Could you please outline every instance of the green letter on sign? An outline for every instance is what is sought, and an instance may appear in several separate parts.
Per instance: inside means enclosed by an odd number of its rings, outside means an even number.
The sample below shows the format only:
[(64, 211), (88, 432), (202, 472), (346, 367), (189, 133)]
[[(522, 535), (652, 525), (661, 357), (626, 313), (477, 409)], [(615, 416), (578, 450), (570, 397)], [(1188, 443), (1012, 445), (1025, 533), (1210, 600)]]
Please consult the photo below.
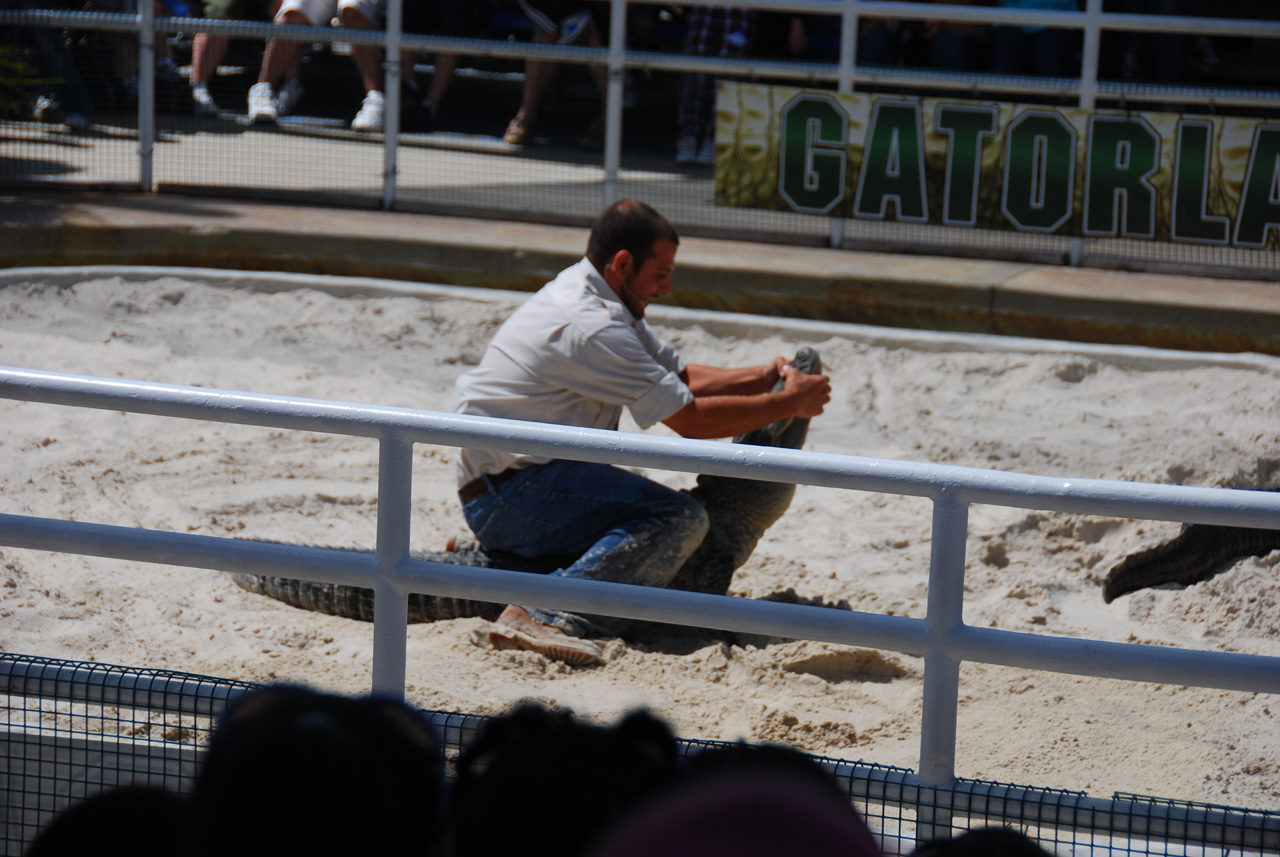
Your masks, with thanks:
[(1092, 116), (1090, 120), (1084, 207), (1084, 232), (1088, 235), (1101, 235), (1152, 238), (1155, 232), (1155, 190), (1149, 181), (1159, 167), (1159, 137), (1144, 118), (1123, 118)]
[(1172, 214), (1172, 239), (1178, 241), (1226, 245), (1230, 224), (1226, 216), (1209, 216), (1207, 202), (1209, 184), (1212, 126), (1210, 122), (1183, 120), (1178, 123)]
[(885, 219), (889, 199), (896, 200), (897, 220), (923, 222), (928, 220), (924, 176), (924, 160), (920, 108), (917, 103), (892, 103), (878, 102), (874, 109), (867, 137), (855, 205), (855, 214), (862, 218)]
[(1015, 227), (1022, 231), (1052, 233), (1070, 218), (1072, 212), (1076, 139), (1075, 129), (1058, 113), (1028, 112), (1017, 118), (1009, 127), (1006, 141), (1005, 182), (1002, 205), (1003, 213)]
[(938, 106), (935, 119), (938, 131), (949, 136), (945, 186), (943, 222), (948, 225), (976, 226), (979, 180), (984, 138), (994, 135), (996, 123), (996, 107), (963, 107), (956, 105)]
[(1244, 246), (1264, 248), (1270, 229), (1280, 229), (1280, 126), (1259, 126), (1256, 131), (1241, 197), (1236, 226), (1235, 244)]
[(780, 194), (795, 211), (813, 214), (826, 214), (844, 198), (848, 118), (832, 97), (802, 93), (791, 101), (781, 110), (782, 132), (779, 178)]

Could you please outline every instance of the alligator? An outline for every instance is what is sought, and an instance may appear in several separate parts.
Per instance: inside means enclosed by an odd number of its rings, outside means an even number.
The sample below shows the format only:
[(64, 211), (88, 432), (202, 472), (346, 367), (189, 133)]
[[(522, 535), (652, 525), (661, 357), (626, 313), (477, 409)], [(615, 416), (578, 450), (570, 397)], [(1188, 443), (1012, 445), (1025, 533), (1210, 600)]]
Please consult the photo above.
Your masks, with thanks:
[[(710, 519), (709, 532), (700, 546), (678, 571), (668, 588), (722, 595), (727, 594), (734, 572), (747, 561), (764, 532), (782, 517), (795, 494), (795, 484), (705, 475), (697, 477), (695, 486), (686, 490), (704, 506)], [(299, 608), (361, 621), (374, 620), (374, 590), (353, 585), (324, 583), (264, 575), (233, 573), (235, 582), (248, 591), (264, 595)], [(547, 574), (573, 563), (575, 556), (523, 557), (512, 553), (469, 547), (439, 552), (412, 552), (414, 559), (458, 565)], [(496, 620), (505, 604), (413, 593), (408, 600), (408, 622), (415, 623), (469, 617)], [(733, 439), (735, 443), (800, 449), (807, 436), (809, 419), (787, 418)], [(821, 358), (813, 348), (803, 347), (790, 363), (808, 375), (822, 372)]]
[(1244, 527), (1192, 524), (1185, 527), (1177, 537), (1126, 558), (1110, 571), (1104, 583), (1103, 598), (1108, 603), (1123, 595), (1143, 589), (1166, 584), (1191, 585), (1211, 578), (1239, 559), (1252, 556), (1264, 556), (1280, 547), (1280, 531)]

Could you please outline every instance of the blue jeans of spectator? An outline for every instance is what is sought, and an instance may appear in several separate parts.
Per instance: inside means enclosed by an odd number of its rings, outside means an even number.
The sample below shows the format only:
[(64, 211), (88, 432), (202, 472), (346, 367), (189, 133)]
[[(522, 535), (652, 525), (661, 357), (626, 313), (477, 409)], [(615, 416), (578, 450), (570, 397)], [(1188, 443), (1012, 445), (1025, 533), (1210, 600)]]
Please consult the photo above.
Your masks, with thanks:
[[(464, 506), (464, 517), (485, 549), (509, 551), (527, 557), (554, 555), (578, 556), (574, 563), (552, 573), (563, 577), (665, 587), (705, 537), (709, 524), (706, 512), (695, 498), (630, 472), (604, 464), (559, 460), (528, 468), (498, 484)], [(618, 634), (631, 620), (607, 616), (583, 615), (542, 608), (526, 608), (535, 619), (577, 636)]]
[(857, 60), (859, 64), (890, 66), (900, 65), (915, 66), (927, 63), (929, 67), (942, 70), (961, 71), (969, 70), (973, 67), (971, 39), (945, 27), (940, 28), (931, 40), (907, 45), (898, 33), (893, 33), (882, 23), (878, 23), (857, 40)]
[(1062, 77), (1067, 75), (1070, 57), (1070, 39), (1068, 31), (1042, 28), (1029, 31), (1018, 26), (995, 26), (992, 35), (992, 72), (1013, 75), (1030, 73), (1037, 76)]

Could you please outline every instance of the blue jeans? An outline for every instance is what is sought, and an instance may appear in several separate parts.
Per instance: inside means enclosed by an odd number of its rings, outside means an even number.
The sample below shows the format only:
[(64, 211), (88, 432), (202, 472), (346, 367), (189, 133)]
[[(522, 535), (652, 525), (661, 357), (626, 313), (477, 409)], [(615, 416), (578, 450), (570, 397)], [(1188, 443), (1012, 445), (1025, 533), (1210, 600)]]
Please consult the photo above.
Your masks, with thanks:
[[(704, 538), (710, 525), (705, 510), (696, 499), (625, 470), (604, 464), (559, 460), (527, 468), (464, 505), (464, 517), (485, 549), (509, 551), (525, 557), (560, 555), (579, 557), (571, 565), (552, 573), (563, 577), (665, 587)], [(577, 636), (618, 634), (630, 621), (622, 618), (577, 614), (541, 608), (526, 608), (535, 619)]]

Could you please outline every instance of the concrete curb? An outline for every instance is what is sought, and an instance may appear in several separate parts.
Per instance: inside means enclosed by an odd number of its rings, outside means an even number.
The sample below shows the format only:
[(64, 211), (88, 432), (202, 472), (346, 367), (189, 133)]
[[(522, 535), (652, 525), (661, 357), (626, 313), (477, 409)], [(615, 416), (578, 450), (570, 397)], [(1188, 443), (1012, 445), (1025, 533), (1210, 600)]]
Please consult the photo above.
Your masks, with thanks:
[[(686, 308), (892, 327), (1205, 351), (1280, 354), (1280, 284), (1047, 267), (1020, 263), (856, 252), (688, 237), (681, 241), (677, 291), (670, 302)], [(377, 211), (319, 208), (204, 198), (131, 195), (52, 194), (19, 197), (0, 214), (0, 267), (111, 265), (156, 265), (329, 275), (517, 291), (533, 291), (584, 253), (586, 229)]]
[[(676, 328), (700, 327), (710, 332), (749, 338), (777, 335), (813, 344), (837, 338), (876, 347), (942, 352), (1060, 353), (1142, 370), (1174, 369), (1207, 366), (1249, 370), (1280, 376), (1280, 356), (1184, 351), (1137, 346), (1109, 345), (983, 334), (930, 331), (653, 305), (646, 316), (659, 325)], [(409, 298), (437, 301), (467, 301), (513, 307), (529, 297), (527, 292), (395, 281), (375, 278), (163, 266), (99, 266), (40, 267), (0, 269), (0, 288), (19, 287), (30, 283), (66, 287), (100, 278), (142, 282), (170, 276), (217, 286), (274, 292), (306, 288), (341, 297)]]

